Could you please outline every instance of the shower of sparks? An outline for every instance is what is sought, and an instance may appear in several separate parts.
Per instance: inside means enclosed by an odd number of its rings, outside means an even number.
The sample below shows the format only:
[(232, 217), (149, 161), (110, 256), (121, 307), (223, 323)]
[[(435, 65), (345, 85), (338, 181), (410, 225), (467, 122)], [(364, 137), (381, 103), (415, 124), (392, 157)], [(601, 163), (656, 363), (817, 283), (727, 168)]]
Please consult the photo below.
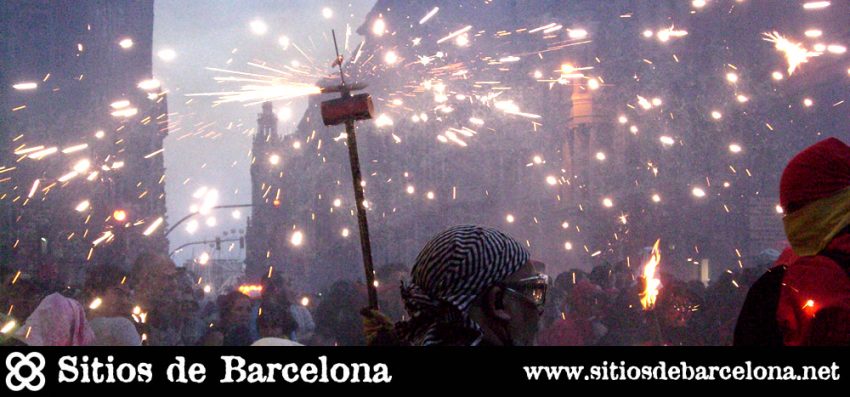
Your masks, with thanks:
[[(303, 71), (289, 67), (285, 67), (286, 70), (280, 70), (249, 62), (249, 66), (278, 73), (278, 75), (268, 75), (213, 68), (207, 68), (207, 70), (221, 73), (225, 75), (213, 77), (215, 81), (222, 83), (232, 83), (241, 84), (236, 91), (227, 91), (207, 93), (186, 94), (191, 97), (200, 96), (209, 96), (218, 97), (214, 104), (231, 103), (237, 102), (250, 106), (268, 101), (289, 100), (321, 93), (321, 88), (308, 81), (316, 77), (310, 74), (304, 75)], [(300, 80), (296, 81), (290, 80), (296, 76), (300, 76)]]
[(795, 43), (790, 41), (779, 33), (775, 31), (771, 33), (764, 33), (764, 40), (775, 44), (775, 49), (783, 53), (788, 63), (788, 67), (787, 71), (789, 76), (803, 63), (807, 63), (810, 58), (820, 56), (823, 52), (814, 51), (810, 51), (804, 48), (802, 43)]
[[(646, 47), (621, 76), (609, 51), (593, 47), (610, 39), (609, 32), (592, 20), (576, 21), (548, 14), (500, 31), (474, 19), (460, 20), (447, 9), (418, 7), (402, 21), (387, 8), (364, 21), (365, 39), (357, 46), (357, 34), (348, 25), (340, 48), (346, 63), (345, 76), (369, 81), (377, 112), (362, 128), (395, 148), (422, 137), (452, 156), (468, 156), (473, 167), (498, 134), (508, 131), (529, 146), (517, 147), (517, 169), (508, 170), (519, 189), (535, 188), (541, 199), (578, 209), (568, 220), (557, 219), (555, 246), (561, 254), (611, 258), (613, 251), (591, 244), (586, 231), (607, 218), (619, 228), (613, 239), (633, 238), (643, 213), (629, 209), (636, 202), (661, 212), (691, 200), (703, 209), (734, 214), (739, 204), (727, 198), (747, 195), (735, 190), (759, 170), (744, 169), (749, 154), (758, 155), (763, 142), (734, 132), (713, 136), (712, 155), (721, 162), (724, 174), (675, 175), (698, 143), (686, 124), (692, 119), (711, 123), (712, 135), (742, 126), (742, 113), (764, 132), (779, 136), (784, 125), (779, 111), (766, 115), (760, 106), (787, 94), (781, 108), (805, 117), (822, 117), (820, 113), (843, 104), (844, 98), (834, 99), (789, 78), (813, 57), (841, 62), (846, 50), (834, 25), (801, 24), (806, 40), (799, 43), (765, 27), (748, 36), (763, 54), (773, 51), (762, 40), (772, 43), (787, 61), (787, 70), (760, 69), (745, 59), (719, 59), (710, 75), (718, 92), (679, 91), (671, 80), (691, 71), (690, 57), (711, 39), (676, 26), (697, 27), (682, 16), (666, 15), (664, 25), (632, 25), (634, 44)], [(98, 183), (109, 183), (126, 162), (128, 170), (160, 160), (165, 149), (144, 147), (133, 153), (126, 149), (131, 124), (158, 124), (178, 136), (217, 139), (223, 130), (252, 135), (254, 124), (235, 121), (228, 126), (183, 122), (181, 114), (156, 115), (149, 109), (162, 98), (181, 101), (185, 88), (163, 73), (161, 82), (150, 73), (137, 75), (125, 85), (136, 92), (109, 96), (94, 109), (103, 112), (109, 123), (85, 124), (78, 137), (52, 141), (22, 133), (6, 151), (16, 156), (0, 166), (0, 182), (11, 186), (8, 201), (40, 212), (58, 194), (78, 194), (60, 208), (86, 226), (68, 236), (90, 243), (89, 254), (126, 232), (160, 238), (166, 214), (140, 213), (132, 203), (117, 211), (96, 194)], [(247, 107), (270, 101), (296, 101), (275, 104), (277, 119), (285, 126), (282, 144), (262, 153), (249, 152), (251, 162), (282, 178), (297, 172), (295, 158), (319, 157), (323, 164), (336, 162), (325, 148), (345, 145), (347, 136), (341, 129), (304, 130), (292, 113), (304, 108), (298, 99), (324, 92), (317, 81), (340, 76), (323, 61), (331, 43), (328, 34), (310, 36), (308, 44), (281, 35), (259, 20), (239, 21), (239, 31), (255, 42), (267, 40), (268, 59), (252, 59), (243, 70), (230, 62), (244, 62), (236, 55), (211, 70), (218, 92), (188, 93), (187, 97), (211, 97), (213, 106), (236, 103)], [(580, 95), (593, 98), (587, 111), (606, 120), (613, 131), (650, 149), (636, 152), (647, 179), (629, 178), (603, 186), (562, 165), (564, 157), (536, 140), (573, 122)], [(369, 185), (386, 183), (373, 191), (397, 195), (388, 199), (377, 195), (365, 204), (382, 221), (396, 213), (396, 198), (410, 205), (398, 206), (399, 214), (415, 206), (437, 206), (453, 200), (502, 199), (492, 190), (467, 188), (467, 182), (424, 179), (420, 169), (381, 170), (382, 158), (370, 158)], [(301, 221), (279, 237), (285, 245), (314, 249), (318, 214), (325, 210), (347, 217), (352, 203), (337, 192), (317, 191), (311, 221)], [(47, 76), (22, 75), (11, 87), (11, 110), (22, 116), (36, 107), (29, 99), (64, 88)], [(545, 227), (545, 205), (503, 202), (496, 217), (506, 228)], [(180, 233), (194, 234), (206, 227), (227, 227), (211, 213), (218, 204), (218, 191), (205, 187), (196, 191), (190, 213), (204, 215), (187, 221)], [(604, 173), (625, 163), (623, 151), (593, 142), (578, 159)], [(653, 305), (658, 294), (659, 240), (643, 270), (648, 284), (640, 299), (644, 309)], [(288, 203), (286, 187), (265, 181), (262, 196), (276, 208)], [(350, 13), (324, 7), (309, 11), (324, 24), (339, 22)], [(127, 55), (139, 50), (128, 37), (117, 36), (108, 40), (109, 48)], [(688, 11), (705, 19), (720, 2), (693, 0)], [(334, 238), (357, 236), (349, 221), (334, 225)], [(172, 62), (178, 57), (175, 49), (160, 47), (152, 50), (161, 62)], [(144, 181), (131, 196), (152, 198), (159, 194)], [(12, 161), (24, 168), (52, 169), (20, 178)], [(819, 10), (831, 5), (827, 0), (802, 4), (805, 10)], [(250, 214), (235, 210), (220, 218), (248, 219)], [(542, 106), (536, 95), (548, 89), (552, 94)], [(782, 207), (769, 200), (768, 212), (784, 213)], [(197, 178), (184, 180), (185, 189), (197, 189)], [(93, 53), (92, 44), (78, 45), (79, 52)], [(442, 152), (421, 161), (443, 162)], [(309, 126), (314, 115), (309, 108), (302, 123)], [(206, 264), (212, 258), (205, 252), (196, 262)], [(727, 40), (723, 47), (729, 51), (737, 43)], [(623, 194), (622, 185), (637, 192)], [(693, 98), (707, 99), (693, 107)], [(619, 17), (632, 23), (631, 13)], [(482, 167), (482, 180), (491, 171)], [(572, 195), (578, 189), (592, 194)], [(770, 96), (760, 86), (769, 86)]]

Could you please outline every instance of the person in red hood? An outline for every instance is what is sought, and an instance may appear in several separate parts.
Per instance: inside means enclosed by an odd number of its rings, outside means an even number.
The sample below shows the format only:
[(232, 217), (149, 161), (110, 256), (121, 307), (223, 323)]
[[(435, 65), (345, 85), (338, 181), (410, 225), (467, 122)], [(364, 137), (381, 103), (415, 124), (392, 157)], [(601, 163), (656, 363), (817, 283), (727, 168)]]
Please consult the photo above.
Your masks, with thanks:
[[(756, 282), (747, 297), (736, 331), (736, 345), (771, 344), (798, 346), (850, 345), (850, 226), (850, 147), (836, 138), (828, 138), (802, 151), (790, 161), (783, 173), (780, 184), (780, 203), (786, 214), (783, 219), (785, 231), (793, 253), (785, 254), (785, 263), (775, 267)], [(754, 325), (757, 309), (765, 312), (775, 307), (775, 330), (763, 330), (760, 336), (753, 332), (760, 327)]]

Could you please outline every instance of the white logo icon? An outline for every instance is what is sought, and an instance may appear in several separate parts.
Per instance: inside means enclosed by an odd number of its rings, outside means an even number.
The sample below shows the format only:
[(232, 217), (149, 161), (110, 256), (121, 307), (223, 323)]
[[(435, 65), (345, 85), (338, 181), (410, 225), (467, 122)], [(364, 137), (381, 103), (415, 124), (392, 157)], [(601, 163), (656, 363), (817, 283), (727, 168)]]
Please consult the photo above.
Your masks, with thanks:
[[(45, 378), (42, 372), (45, 365), (45, 360), (42, 354), (34, 352), (25, 355), (19, 352), (13, 352), (6, 357), (6, 366), (9, 372), (6, 377), (6, 385), (12, 391), (19, 391), (26, 389), (33, 391), (39, 391), (45, 386)], [(23, 376), (20, 371), (25, 367), (29, 368), (27, 376)]]

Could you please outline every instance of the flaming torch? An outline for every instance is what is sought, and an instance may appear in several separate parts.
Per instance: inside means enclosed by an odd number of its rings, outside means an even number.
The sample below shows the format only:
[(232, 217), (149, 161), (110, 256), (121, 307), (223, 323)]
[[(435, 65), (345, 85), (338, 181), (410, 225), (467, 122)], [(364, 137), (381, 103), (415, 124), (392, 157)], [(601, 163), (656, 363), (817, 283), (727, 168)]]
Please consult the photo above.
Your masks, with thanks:
[(645, 284), (644, 290), (640, 294), (640, 301), (643, 309), (647, 316), (647, 320), (652, 330), (652, 334), (653, 342), (657, 345), (662, 345), (664, 340), (662, 334), (658, 316), (654, 309), (661, 285), (661, 281), (657, 276), (659, 266), (661, 258), (659, 247), (660, 243), (660, 238), (653, 245), (648, 261), (644, 264), (643, 276)]
[(644, 291), (640, 294), (642, 307), (644, 311), (651, 311), (655, 306), (656, 299), (659, 293), (659, 287), (661, 286), (661, 282), (656, 275), (658, 266), (660, 263), (661, 255), (659, 250), (660, 240), (659, 238), (654, 244), (652, 248), (648, 262), (644, 265), (643, 276), (645, 280), (645, 286)]

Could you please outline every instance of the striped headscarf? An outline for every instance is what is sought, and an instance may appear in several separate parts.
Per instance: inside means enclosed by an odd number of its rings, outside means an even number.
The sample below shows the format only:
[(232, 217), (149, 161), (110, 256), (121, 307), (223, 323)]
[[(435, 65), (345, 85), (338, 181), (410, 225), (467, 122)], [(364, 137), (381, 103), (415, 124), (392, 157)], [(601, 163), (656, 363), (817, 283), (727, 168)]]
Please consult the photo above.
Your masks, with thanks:
[(438, 234), (427, 243), (418, 256), (411, 272), (411, 283), (402, 287), (402, 297), (411, 320), (397, 324), (397, 330), (401, 337), (413, 345), (477, 345), (482, 339), (481, 329), (468, 315), (469, 307), (486, 289), (516, 272), (530, 257), (528, 251), (514, 239), (496, 229), (471, 225), (453, 226)]

